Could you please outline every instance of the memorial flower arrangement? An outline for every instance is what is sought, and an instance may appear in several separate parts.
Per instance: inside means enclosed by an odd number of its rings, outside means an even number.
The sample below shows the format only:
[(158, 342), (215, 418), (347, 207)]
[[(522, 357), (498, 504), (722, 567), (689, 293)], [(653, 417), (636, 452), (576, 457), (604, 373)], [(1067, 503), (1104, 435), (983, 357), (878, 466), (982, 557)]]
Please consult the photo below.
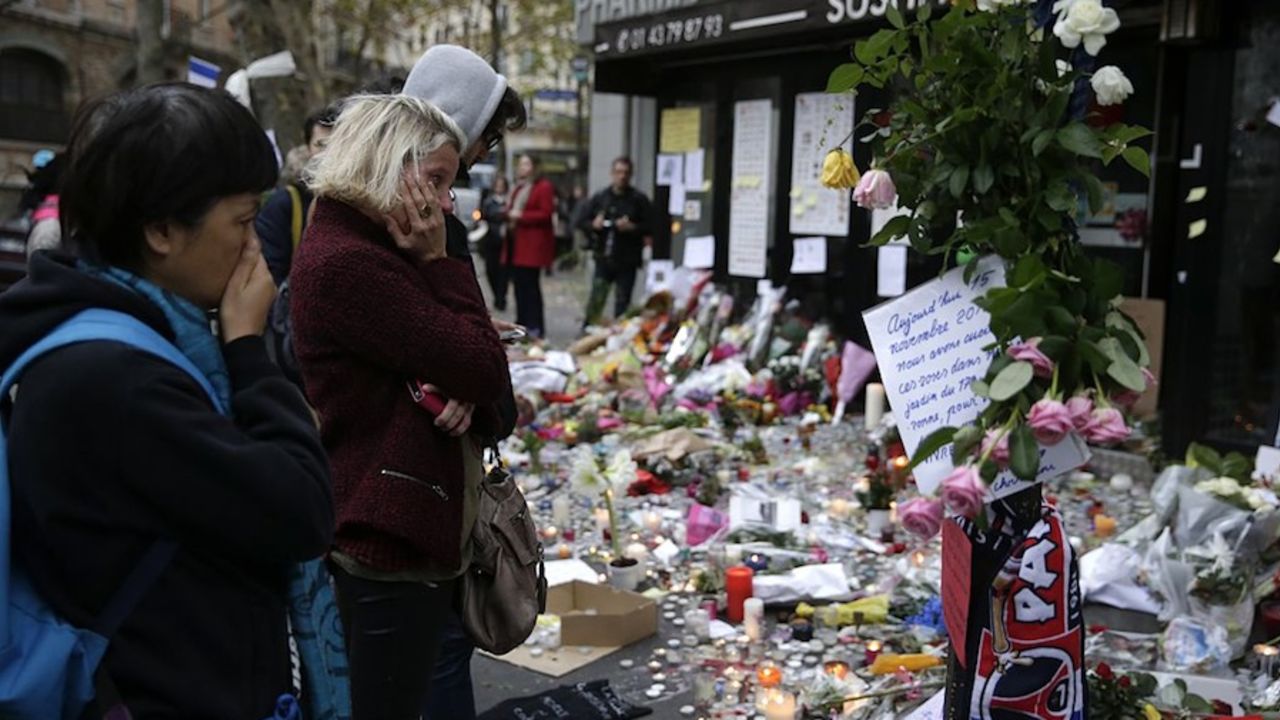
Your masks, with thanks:
[(638, 467), (628, 450), (617, 451), (610, 459), (599, 458), (589, 446), (578, 446), (573, 452), (569, 477), (570, 486), (577, 494), (593, 499), (602, 497), (607, 511), (612, 547), (615, 558), (621, 558), (622, 552), (614, 501), (615, 496), (625, 496), (630, 486), (637, 478)]
[[(978, 271), (977, 257), (993, 255), (1003, 260), (1004, 282), (990, 285), (977, 304), (989, 314), (992, 360), (973, 390), (990, 401), (973, 424), (934, 430), (914, 452), (918, 461), (951, 444), (956, 469), (943, 485), (942, 500), (954, 512), (973, 518), (981, 511), (986, 486), (1005, 468), (1024, 481), (1037, 478), (1041, 450), (1077, 435), (1094, 444), (1113, 445), (1131, 434), (1125, 412), (1153, 383), (1145, 341), (1138, 324), (1118, 307), (1124, 276), (1117, 265), (1085, 255), (1074, 225), (1081, 207), (1101, 209), (1104, 192), (1095, 170), (1120, 158), (1139, 173), (1149, 173), (1149, 153), (1134, 142), (1150, 134), (1145, 128), (1119, 123), (1107, 124), (1088, 111), (1090, 95), (1099, 106), (1123, 102), (1134, 90), (1121, 69), (1096, 66), (1097, 56), (1120, 23), (1115, 12), (1097, 0), (958, 0), (936, 17), (934, 5), (924, 2), (911, 19), (892, 7), (887, 14), (891, 26), (854, 45), (854, 61), (837, 67), (829, 76), (829, 92), (853, 92), (865, 86), (890, 90), (889, 107), (868, 109), (854, 133), (872, 146), (872, 165), (860, 175), (851, 197), (862, 208), (903, 208), (870, 241), (877, 246), (903, 237), (921, 254), (941, 256), (947, 269), (967, 264), (966, 283)], [(840, 159), (831, 160), (833, 181), (852, 178)]]

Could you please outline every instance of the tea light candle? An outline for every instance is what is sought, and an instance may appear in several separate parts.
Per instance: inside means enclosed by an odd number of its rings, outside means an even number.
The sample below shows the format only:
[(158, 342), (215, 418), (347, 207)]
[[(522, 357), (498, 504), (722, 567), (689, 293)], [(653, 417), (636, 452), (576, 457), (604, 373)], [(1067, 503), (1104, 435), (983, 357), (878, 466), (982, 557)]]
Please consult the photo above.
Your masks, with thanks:
[(842, 498), (835, 498), (830, 501), (827, 509), (830, 516), (837, 518), (843, 518), (848, 515), (850, 507), (848, 501)]
[(782, 681), (782, 671), (773, 661), (766, 661), (760, 665), (757, 671), (757, 679), (760, 686), (766, 688), (771, 688), (779, 686)]
[(710, 617), (708, 613), (705, 609), (697, 608), (686, 612), (684, 616), (687, 630), (698, 638), (704, 640), (710, 638)]
[(764, 604), (762, 599), (752, 597), (744, 601), (744, 629), (747, 637), (754, 642), (762, 640), (764, 629)]
[(727, 615), (730, 623), (739, 623), (743, 622), (744, 602), (753, 595), (753, 581), (754, 573), (749, 567), (737, 566), (726, 570), (725, 579), (726, 591), (728, 599), (727, 608)]
[(648, 549), (643, 543), (635, 542), (626, 546), (623, 551), (623, 556), (643, 563), (647, 558), (649, 553)]
[(796, 698), (792, 693), (774, 689), (766, 700), (764, 711), (766, 720), (794, 720), (797, 711)]
[(727, 544), (725, 547), (725, 555), (727, 563), (731, 565), (739, 564), (742, 560), (743, 556), (743, 550), (741, 545), (731, 544)]
[(925, 563), (925, 555), (923, 551), (916, 550), (911, 556), (911, 561), (914, 566), (918, 568), (923, 567)]
[(555, 525), (563, 527), (567, 527), (571, 525), (571, 514), (572, 502), (570, 497), (566, 494), (561, 493), (554, 498), (552, 502), (552, 520)]
[(562, 543), (558, 547), (557, 553), (560, 560), (565, 560), (572, 558), (573, 552), (571, 547), (567, 543)]
[(767, 556), (759, 553), (753, 553), (742, 563), (755, 572), (760, 572), (768, 568), (769, 564), (769, 560)]
[(883, 644), (879, 641), (873, 640), (866, 643), (865, 654), (865, 664), (869, 666), (873, 664), (883, 648)]
[(844, 680), (849, 673), (850, 669), (849, 665), (842, 661), (829, 661), (824, 664), (823, 668), (825, 674), (839, 680)]
[(656, 512), (651, 511), (644, 514), (643, 519), (643, 523), (646, 529), (655, 533), (660, 530), (662, 523), (662, 517)]
[(1110, 478), (1110, 485), (1112, 489), (1118, 492), (1128, 492), (1133, 486), (1134, 481), (1131, 475), (1123, 473), (1117, 473)]
[(1095, 534), (1101, 538), (1107, 538), (1115, 533), (1117, 526), (1117, 521), (1109, 516), (1103, 514), (1099, 514), (1094, 517), (1094, 524)]
[(885, 390), (883, 385), (878, 383), (871, 383), (866, 386), (865, 393), (865, 427), (870, 430), (879, 426), (883, 415), (885, 402)]
[(543, 533), (544, 538), (548, 540), (555, 540), (557, 537), (559, 532), (556, 526), (552, 525), (544, 528)]

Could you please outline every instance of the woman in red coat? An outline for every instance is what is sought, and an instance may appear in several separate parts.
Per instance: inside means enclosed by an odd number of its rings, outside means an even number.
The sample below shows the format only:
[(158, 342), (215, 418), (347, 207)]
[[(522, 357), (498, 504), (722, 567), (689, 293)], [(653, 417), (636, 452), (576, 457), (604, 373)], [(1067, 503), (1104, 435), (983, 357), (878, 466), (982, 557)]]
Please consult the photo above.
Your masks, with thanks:
[(556, 197), (552, 183), (537, 174), (537, 162), (530, 155), (522, 155), (517, 166), (517, 184), (510, 196), (508, 207), (509, 228), (505, 262), (511, 268), (517, 307), (517, 324), (524, 326), (534, 337), (543, 337), (545, 328), (540, 276), (543, 268), (551, 266), (555, 257), (555, 239), (552, 220), (556, 209)]

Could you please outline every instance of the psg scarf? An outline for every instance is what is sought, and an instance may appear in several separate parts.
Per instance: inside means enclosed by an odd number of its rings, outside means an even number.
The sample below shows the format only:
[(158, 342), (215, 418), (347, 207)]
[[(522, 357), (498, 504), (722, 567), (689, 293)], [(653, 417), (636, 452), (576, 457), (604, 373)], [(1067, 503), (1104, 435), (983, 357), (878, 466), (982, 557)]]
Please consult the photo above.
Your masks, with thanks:
[[(963, 633), (952, 632), (953, 646), (948, 675), (946, 713), (947, 720), (1084, 720), (1087, 701), (1083, 657), (1084, 634), (1077, 563), (1059, 514), (1049, 505), (1042, 505), (1019, 522), (998, 513), (990, 528), (982, 529), (962, 518), (951, 519), (964, 533), (951, 532), (945, 538), (968, 539), (970, 546), (969, 610)], [(956, 645), (963, 642), (963, 654)]]

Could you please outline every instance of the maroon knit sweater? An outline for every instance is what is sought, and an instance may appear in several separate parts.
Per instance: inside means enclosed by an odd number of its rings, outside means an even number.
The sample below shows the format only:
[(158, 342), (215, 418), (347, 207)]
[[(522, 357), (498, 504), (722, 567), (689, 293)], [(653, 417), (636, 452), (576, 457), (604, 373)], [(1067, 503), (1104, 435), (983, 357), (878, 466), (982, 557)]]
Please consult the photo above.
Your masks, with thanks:
[(374, 568), (386, 571), (421, 569), (430, 561), (453, 567), (459, 562), (464, 471), (461, 441), (435, 429), (433, 417), (413, 402), (405, 382), (416, 377), (438, 386), (447, 397), (477, 404), (472, 423), (482, 432), (497, 426), (493, 404), (508, 391), (509, 376), (504, 349), (493, 327), (469, 265), (448, 257), (419, 265), (397, 249), (385, 229), (354, 208), (338, 201), (320, 199), (291, 268), (291, 316), (295, 349), (308, 397), (320, 415), (322, 440), (330, 457), (337, 521), (335, 545), (344, 553)]

